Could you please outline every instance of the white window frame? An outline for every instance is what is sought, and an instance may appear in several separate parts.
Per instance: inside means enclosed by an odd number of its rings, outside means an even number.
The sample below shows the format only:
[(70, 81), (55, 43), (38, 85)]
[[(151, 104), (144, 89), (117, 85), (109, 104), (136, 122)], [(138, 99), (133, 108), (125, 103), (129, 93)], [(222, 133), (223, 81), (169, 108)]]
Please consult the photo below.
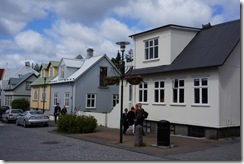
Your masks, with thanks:
[(46, 91), (44, 87), (42, 89), (42, 97), (41, 101), (44, 102), (42, 101), (46, 101)]
[(34, 88), (33, 96), (33, 100), (38, 100), (38, 88)]
[[(174, 105), (178, 105), (176, 104), (181, 105), (185, 105), (185, 80), (183, 79), (173, 79), (172, 82), (172, 104)], [(184, 94), (183, 92), (183, 97), (184, 101), (182, 102), (180, 102), (180, 93), (183, 89)], [(174, 92), (176, 90), (177, 94), (176, 103), (174, 100), (174, 96), (175, 98)], [(180, 83), (182, 80), (184, 84), (182, 87), (180, 84)], [(177, 84), (176, 82), (177, 80)]]
[(65, 73), (65, 66), (63, 64), (61, 67), (60, 74), (60, 78), (62, 78), (63, 80)]
[(64, 106), (66, 106), (66, 108), (70, 108), (69, 107), (70, 93), (69, 92), (65, 92), (64, 95)]
[[(161, 80), (157, 80), (159, 81), (154, 81), (154, 103), (157, 104), (165, 104), (165, 81)], [(158, 99), (156, 102), (156, 96), (155, 98), (156, 91), (158, 94)], [(161, 97), (161, 93), (163, 90), (163, 97)], [(156, 83), (158, 83), (158, 87), (156, 87)], [(163, 86), (160, 85), (162, 84)]]
[[(209, 106), (209, 79), (206, 77), (201, 77), (199, 78), (194, 78), (193, 81), (193, 107), (194, 105), (199, 106), (197, 105), (202, 106)], [(203, 89), (207, 89), (207, 101), (205, 104), (203, 101)], [(199, 93), (198, 98), (199, 102), (195, 102), (196, 98), (195, 91), (197, 89), (199, 89)], [(203, 80), (206, 80), (207, 84), (208, 85), (204, 85), (203, 83)], [(198, 85), (195, 85), (195, 81), (197, 80), (198, 81)]]
[(53, 106), (56, 106), (58, 102), (58, 92), (54, 92), (53, 97), (53, 104), (54, 102)]
[(147, 103), (148, 101), (148, 83), (146, 82), (142, 82), (144, 83), (139, 84), (139, 87), (138, 92), (139, 90), (138, 102), (143, 103)]
[[(86, 108), (96, 108), (96, 94), (94, 93), (87, 93), (86, 96)], [(93, 106), (91, 105), (94, 104)], [(91, 97), (88, 97), (89, 96)]]
[(119, 101), (119, 94), (113, 94), (113, 105), (112, 103), (113, 107), (116, 106), (117, 103), (118, 105)]
[(26, 90), (31, 90), (31, 85), (32, 81), (26, 81)]
[[(158, 38), (155, 38), (151, 39), (144, 41), (144, 59), (147, 60), (151, 60), (158, 59), (159, 57), (159, 40)], [(156, 50), (157, 48), (157, 55), (156, 53), (155, 49)], [(157, 44), (156, 42), (157, 40)]]

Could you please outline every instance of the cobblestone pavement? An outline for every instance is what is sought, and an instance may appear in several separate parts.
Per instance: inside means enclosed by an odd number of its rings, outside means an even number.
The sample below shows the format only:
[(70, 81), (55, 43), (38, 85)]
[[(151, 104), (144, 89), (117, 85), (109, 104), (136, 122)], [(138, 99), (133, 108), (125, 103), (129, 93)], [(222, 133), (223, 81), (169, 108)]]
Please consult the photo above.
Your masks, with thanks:
[(128, 130), (127, 135), (123, 135), (123, 141), (124, 142), (120, 143), (120, 133), (119, 129), (115, 129), (103, 127), (97, 127), (95, 133), (81, 134), (77, 134), (65, 135), (77, 139), (88, 141), (105, 145), (122, 149), (130, 150), (130, 151), (142, 153), (153, 156), (169, 160), (176, 161), (180, 160), (181, 161), (242, 161), (242, 153), (241, 142), (240, 137), (220, 139), (218, 140), (212, 140), (204, 138), (199, 138), (171, 135), (170, 140), (171, 148), (167, 147), (157, 146), (157, 134), (153, 133), (146, 133), (146, 136), (143, 136), (143, 143), (145, 143), (145, 146), (139, 147), (134, 146), (135, 140), (135, 136)]

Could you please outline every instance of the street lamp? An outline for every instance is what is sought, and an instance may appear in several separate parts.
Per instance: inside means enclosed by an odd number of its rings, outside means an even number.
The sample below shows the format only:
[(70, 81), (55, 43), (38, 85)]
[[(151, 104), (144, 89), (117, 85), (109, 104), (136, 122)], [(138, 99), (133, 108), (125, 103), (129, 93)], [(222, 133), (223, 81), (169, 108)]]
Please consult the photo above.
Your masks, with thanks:
[(44, 84), (43, 97), (43, 114), (44, 112), (44, 108), (46, 95), (45, 94), (45, 87), (46, 81), (46, 77), (44, 77)]
[(125, 68), (124, 57), (124, 53), (126, 45), (128, 45), (131, 43), (124, 41), (120, 41), (122, 42), (116, 42), (117, 45), (120, 45), (120, 49), (122, 53), (122, 66), (120, 72), (121, 70), (121, 78), (120, 76), (121, 80), (121, 99), (120, 106), (121, 104), (120, 117), (120, 143), (124, 142), (123, 141), (122, 123), (123, 106), (123, 81), (125, 73)]

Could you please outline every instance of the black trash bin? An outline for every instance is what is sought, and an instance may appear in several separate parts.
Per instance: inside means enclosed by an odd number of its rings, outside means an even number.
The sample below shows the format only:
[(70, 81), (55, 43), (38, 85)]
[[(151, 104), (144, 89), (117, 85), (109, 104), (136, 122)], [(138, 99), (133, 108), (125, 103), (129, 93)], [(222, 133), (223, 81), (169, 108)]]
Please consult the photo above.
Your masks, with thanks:
[(162, 120), (158, 122), (157, 127), (158, 125), (157, 132), (157, 145), (160, 146), (170, 146), (170, 122), (165, 120)]

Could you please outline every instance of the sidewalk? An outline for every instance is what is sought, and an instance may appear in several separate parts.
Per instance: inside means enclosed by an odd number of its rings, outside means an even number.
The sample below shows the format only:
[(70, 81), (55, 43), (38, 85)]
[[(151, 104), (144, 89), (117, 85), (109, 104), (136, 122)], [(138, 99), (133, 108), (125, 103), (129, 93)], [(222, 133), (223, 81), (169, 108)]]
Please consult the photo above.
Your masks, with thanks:
[[(212, 140), (204, 138), (197, 138), (184, 136), (172, 135), (170, 137), (170, 143), (171, 147), (167, 147), (157, 146), (157, 133), (144, 133), (146, 134), (143, 138), (143, 143), (145, 143), (145, 146), (139, 147), (134, 146), (135, 140), (135, 136), (130, 132), (132, 131), (127, 131), (127, 135), (123, 135), (123, 141), (124, 142), (120, 143), (120, 130), (118, 129), (109, 128), (98, 126), (94, 133), (80, 134), (81, 133), (75, 134), (61, 134), (63, 135), (78, 139), (84, 140), (109, 146), (120, 148), (147, 154), (161, 157), (166, 155), (187, 153), (195, 151), (207, 149), (235, 143), (240, 142), (239, 139), (233, 138), (229, 138), (216, 140)], [(54, 122), (50, 120), (50, 126), (56, 126)]]

